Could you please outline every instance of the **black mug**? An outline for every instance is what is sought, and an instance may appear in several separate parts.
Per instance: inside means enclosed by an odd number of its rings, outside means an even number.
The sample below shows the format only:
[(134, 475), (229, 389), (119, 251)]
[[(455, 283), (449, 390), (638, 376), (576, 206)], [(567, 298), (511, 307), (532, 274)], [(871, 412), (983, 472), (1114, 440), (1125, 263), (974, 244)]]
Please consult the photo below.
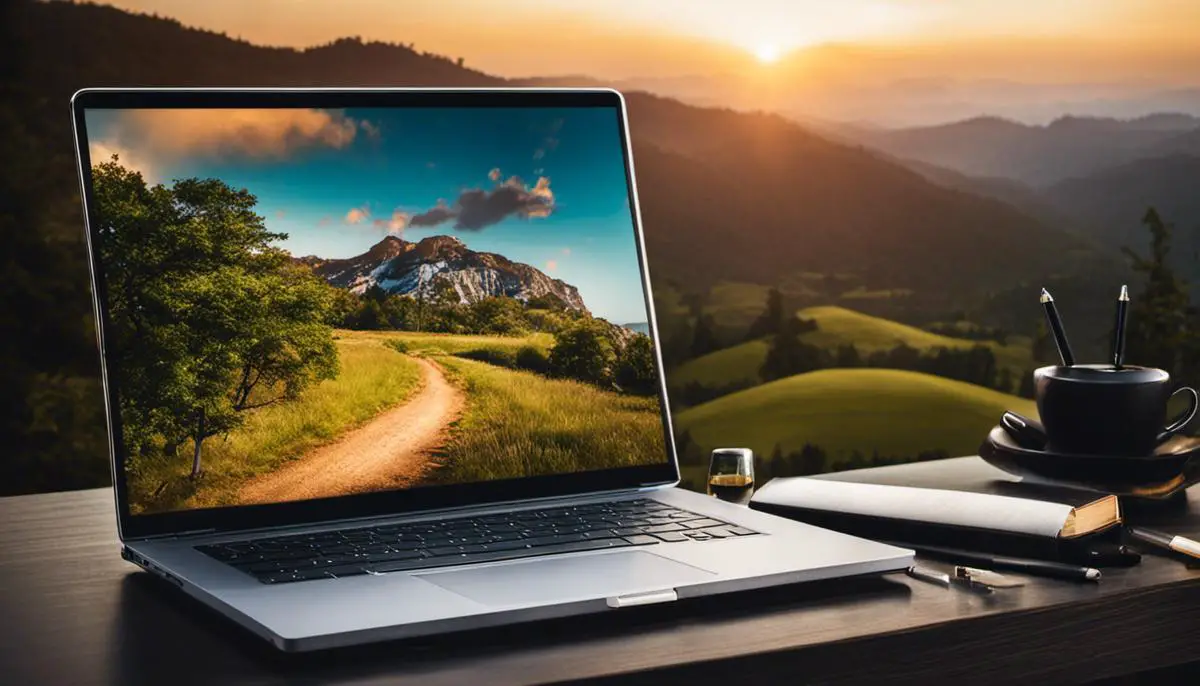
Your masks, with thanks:
[[(1169, 373), (1160, 369), (1134, 366), (1090, 365), (1045, 366), (1034, 371), (1037, 407), (1047, 435), (1047, 450), (1062, 453), (1120, 456), (1148, 456), (1162, 442), (1185, 427), (1195, 415), (1200, 404), (1200, 396), (1191, 387), (1182, 387), (1172, 392)], [(1190, 407), (1167, 425), (1166, 416), (1168, 401), (1179, 392), (1190, 395)]]

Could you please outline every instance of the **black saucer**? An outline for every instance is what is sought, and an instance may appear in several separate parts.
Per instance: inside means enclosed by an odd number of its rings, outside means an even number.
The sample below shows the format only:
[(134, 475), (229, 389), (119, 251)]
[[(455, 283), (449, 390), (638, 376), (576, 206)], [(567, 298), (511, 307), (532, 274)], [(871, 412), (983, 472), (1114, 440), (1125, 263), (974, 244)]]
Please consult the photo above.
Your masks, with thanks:
[(990, 464), (1007, 472), (1031, 480), (1131, 497), (1165, 499), (1200, 481), (1200, 439), (1181, 436), (1173, 437), (1157, 447), (1153, 454), (1140, 456), (1107, 456), (1072, 454), (1024, 448), (1016, 444), (1002, 427), (995, 426), (980, 447), (980, 457)]

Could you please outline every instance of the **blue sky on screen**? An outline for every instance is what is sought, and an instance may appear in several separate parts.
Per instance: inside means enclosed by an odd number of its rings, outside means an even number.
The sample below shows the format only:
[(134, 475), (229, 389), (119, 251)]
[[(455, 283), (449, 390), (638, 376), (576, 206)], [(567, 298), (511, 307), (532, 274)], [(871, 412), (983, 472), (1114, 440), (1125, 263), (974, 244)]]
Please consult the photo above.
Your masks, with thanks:
[(258, 196), (258, 210), (271, 230), (289, 234), (283, 246), (294, 254), (336, 258), (358, 255), (390, 233), (411, 241), (434, 235), (454, 235), (476, 251), (494, 252), (536, 267), (577, 287), (591, 312), (621, 324), (646, 320), (617, 119), (614, 111), (602, 108), (546, 109), (374, 108), (357, 110), (92, 110), (87, 113), (88, 138), (93, 164), (115, 155), (155, 183), (190, 177), (215, 177)]

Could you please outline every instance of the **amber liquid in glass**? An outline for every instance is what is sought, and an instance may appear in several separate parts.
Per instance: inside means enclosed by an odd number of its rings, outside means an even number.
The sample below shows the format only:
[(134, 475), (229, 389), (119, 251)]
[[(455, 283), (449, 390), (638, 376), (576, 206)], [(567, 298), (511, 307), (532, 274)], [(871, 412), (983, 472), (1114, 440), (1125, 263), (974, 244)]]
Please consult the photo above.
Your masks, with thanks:
[(745, 500), (750, 496), (753, 489), (753, 477), (742, 474), (720, 474), (710, 476), (708, 484), (708, 494), (730, 502), (737, 502)]

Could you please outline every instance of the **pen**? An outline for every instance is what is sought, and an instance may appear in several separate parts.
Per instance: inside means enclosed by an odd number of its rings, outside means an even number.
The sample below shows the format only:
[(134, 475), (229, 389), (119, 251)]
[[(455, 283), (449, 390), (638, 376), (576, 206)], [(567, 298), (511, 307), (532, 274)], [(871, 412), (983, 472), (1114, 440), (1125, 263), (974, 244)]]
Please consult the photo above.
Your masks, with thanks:
[(1127, 313), (1129, 302), (1129, 297), (1127, 285), (1122, 285), (1117, 302), (1116, 317), (1112, 347), (1113, 363), (1115, 368), (1119, 369), (1122, 367), (1125, 355), (1126, 325)]
[(970, 588), (990, 591), (999, 588), (1013, 588), (1023, 586), (1025, 582), (1009, 578), (990, 570), (960, 566), (955, 566), (951, 582), (960, 584)]
[(1044, 287), (1041, 292), (1040, 301), (1043, 306), (1051, 331), (1053, 335), (1064, 366), (1073, 366), (1074, 358), (1064, 331), (1063, 326), (1052, 296)]
[(1021, 447), (1032, 450), (1041, 450), (1045, 448), (1047, 438), (1044, 427), (1040, 422), (1022, 416), (1007, 410), (1001, 417), (1001, 425), (1007, 434)]
[(1143, 528), (1128, 527), (1129, 534), (1135, 539), (1166, 549), (1187, 555), (1194, 558), (1200, 558), (1200, 543), (1182, 536), (1177, 536)]
[(1077, 581), (1095, 581), (1101, 578), (1101, 571), (1094, 568), (1057, 562), (998, 556), (939, 547), (915, 546), (917, 552), (936, 558), (942, 558), (957, 564), (964, 564), (991, 569), (1001, 569), (1043, 577)]
[(913, 565), (906, 570), (907, 575), (913, 578), (946, 587), (950, 585), (951, 581), (949, 575), (917, 566)]

